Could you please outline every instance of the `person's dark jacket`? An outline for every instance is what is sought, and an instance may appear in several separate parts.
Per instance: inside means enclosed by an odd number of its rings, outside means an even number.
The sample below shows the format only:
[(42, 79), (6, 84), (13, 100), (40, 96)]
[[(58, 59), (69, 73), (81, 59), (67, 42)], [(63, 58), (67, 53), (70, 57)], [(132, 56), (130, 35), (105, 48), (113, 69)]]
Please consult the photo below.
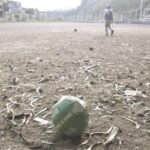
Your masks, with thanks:
[(104, 16), (105, 21), (113, 21), (113, 11), (110, 9), (105, 9)]

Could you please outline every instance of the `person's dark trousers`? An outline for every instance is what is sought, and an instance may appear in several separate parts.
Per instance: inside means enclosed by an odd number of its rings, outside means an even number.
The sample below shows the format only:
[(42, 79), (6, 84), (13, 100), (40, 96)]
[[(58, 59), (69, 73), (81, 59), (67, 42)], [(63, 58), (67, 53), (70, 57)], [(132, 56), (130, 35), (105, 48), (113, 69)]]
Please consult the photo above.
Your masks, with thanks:
[(107, 36), (108, 34), (108, 28), (111, 32), (111, 36), (112, 35), (114, 31), (113, 30), (111, 27), (111, 21), (110, 20), (106, 20), (105, 23), (105, 32)]

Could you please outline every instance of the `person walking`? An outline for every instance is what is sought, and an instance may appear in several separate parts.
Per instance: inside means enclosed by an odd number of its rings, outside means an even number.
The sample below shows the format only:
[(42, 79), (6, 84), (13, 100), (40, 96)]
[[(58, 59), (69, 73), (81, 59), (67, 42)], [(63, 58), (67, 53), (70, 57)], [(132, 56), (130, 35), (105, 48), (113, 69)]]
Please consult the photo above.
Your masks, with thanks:
[(104, 12), (105, 26), (105, 32), (107, 37), (108, 35), (108, 28), (110, 31), (112, 36), (114, 34), (114, 30), (112, 29), (111, 24), (113, 21), (113, 12), (110, 5), (109, 5), (107, 6), (106, 7), (106, 8)]

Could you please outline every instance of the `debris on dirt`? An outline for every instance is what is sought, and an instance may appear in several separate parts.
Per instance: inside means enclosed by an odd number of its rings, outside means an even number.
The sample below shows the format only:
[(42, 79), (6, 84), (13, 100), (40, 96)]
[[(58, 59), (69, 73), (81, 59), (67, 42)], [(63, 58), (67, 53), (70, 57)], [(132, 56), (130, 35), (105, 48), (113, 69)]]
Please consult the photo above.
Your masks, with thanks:
[(93, 47), (89, 47), (89, 50), (92, 51), (95, 49)]
[(6, 111), (4, 110), (6, 109), (2, 110), (1, 109), (0, 114)]
[[(32, 148), (36, 142), (42, 144), (41, 140), (54, 142), (54, 144), (49, 143), (50, 149), (63, 150), (74, 150), (76, 147), (79, 150), (97, 150), (105, 148), (103, 144), (111, 137), (112, 127), (108, 133), (104, 132), (113, 125), (124, 131), (114, 136), (114, 141), (109, 145), (108, 149), (114, 150), (129, 149), (127, 150), (138, 149), (149, 150), (150, 144), (149, 140), (150, 138), (150, 104), (149, 100), (150, 94), (150, 50), (149, 52), (150, 43), (149, 36), (150, 38), (149, 26), (137, 25), (118, 25), (117, 36), (105, 39), (101, 34), (103, 34), (103, 27), (99, 24), (61, 23), (47, 23), (13, 24), (5, 23), (0, 25), (0, 118), (0, 141), (1, 145), (0, 149), (30, 149), (26, 144), (19, 141), (19, 136), (15, 136), (11, 130), (22, 131), (22, 133), (27, 139), (42, 139), (28, 142)], [(87, 127), (86, 133), (81, 134), (81, 139), (68, 138), (60, 135), (52, 123), (51, 117), (52, 113), (52, 107), (62, 95), (73, 95), (85, 101), (90, 115), (90, 123)], [(77, 30), (76, 34), (74, 31), (75, 27)]]
[(34, 115), (36, 117), (42, 113), (48, 110), (48, 108), (45, 108), (43, 109)]
[(66, 90), (73, 91), (74, 89), (75, 88), (76, 88), (78, 84), (74, 84), (74, 85), (64, 88), (60, 89), (59, 92), (66, 91)]
[(36, 149), (40, 148), (45, 150), (46, 148), (46, 150), (51, 148), (52, 145), (54, 145), (54, 143), (42, 140), (28, 140), (21, 134), (20, 133), (20, 137), (23, 143), (24, 144), (30, 147), (31, 148), (35, 148), (33, 149), (37, 148)]
[(14, 115), (13, 107), (16, 105), (18, 105), (18, 103), (13, 101), (12, 101), (6, 104), (6, 106), (7, 114), (11, 114), (12, 113)]
[(90, 85), (95, 85), (98, 84), (94, 81), (90, 81)]
[(87, 71), (92, 69), (98, 66), (100, 64), (95, 64), (97, 65), (92, 65), (87, 67), (87, 66), (84, 67), (84, 71)]
[(25, 117), (29, 117), (31, 115), (28, 113), (22, 113), (20, 114), (16, 114), (15, 116), (11, 115), (8, 114), (7, 118), (9, 119), (13, 119), (14, 116), (14, 119), (23, 119)]
[(50, 76), (46, 76), (42, 78), (37, 82), (40, 83), (48, 82), (50, 78), (48, 77)]
[(32, 97), (30, 99), (30, 106), (33, 108), (37, 107), (33, 104), (36, 102), (37, 102), (37, 101), (42, 99), (42, 97), (34, 97), (36, 98)]
[(77, 32), (79, 30), (75, 29), (74, 28), (74, 32)]
[(136, 129), (139, 129), (140, 127), (140, 125), (135, 121), (129, 118), (123, 116), (122, 118), (123, 118), (134, 124), (136, 127)]
[(42, 62), (44, 60), (40, 58), (41, 57), (36, 57), (36, 60)]
[(90, 138), (94, 135), (106, 135), (110, 134), (112, 130), (114, 127), (113, 126), (111, 127), (105, 132), (92, 132), (89, 137)]
[(20, 129), (22, 125), (23, 126), (26, 125), (27, 117), (25, 115), (24, 118), (23, 117), (22, 121), (18, 126)]
[(20, 83), (20, 79), (18, 78), (13, 78), (12, 84), (15, 85), (16, 85)]
[(111, 131), (110, 134), (110, 135), (107, 140), (107, 141), (102, 144), (105, 146), (106, 146), (112, 142), (116, 137), (119, 132), (119, 128), (115, 126), (114, 126)]
[(56, 74), (49, 74), (45, 76), (38, 80), (38, 83), (45, 83), (49, 81), (49, 80), (56, 81), (54, 80), (58, 79), (58, 75)]
[(142, 95), (144, 94), (140, 91), (135, 90), (137, 91), (135, 91), (131, 90), (126, 90), (125, 92), (125, 96), (140, 96), (145, 97), (145, 95)]
[(49, 112), (42, 117), (44, 119), (48, 116), (52, 114), (52, 111)]
[(99, 103), (93, 110), (95, 111), (100, 110), (102, 110), (100, 107)]
[(52, 130), (50, 130), (45, 132), (48, 134), (51, 134), (55, 131)]
[(126, 47), (130, 46), (129, 43), (122, 43), (120, 44), (124, 47)]
[(91, 150), (96, 146), (102, 144), (102, 142), (97, 142), (96, 144), (92, 144), (87, 150)]
[(30, 115), (26, 120), (25, 124), (27, 125), (29, 123), (33, 116), (33, 113), (31, 111)]
[(118, 150), (121, 150), (122, 142), (123, 141), (119, 140), (119, 145)]
[(27, 72), (30, 73), (34, 73), (36, 71), (32, 69), (27, 69)]
[(119, 132), (119, 128), (115, 126), (111, 126), (113, 127), (109, 127), (111, 128), (109, 129), (105, 132), (93, 132), (89, 134), (89, 138), (80, 144), (80, 146), (82, 146), (87, 145), (92, 138), (93, 136), (98, 135), (107, 135), (105, 136), (109, 135), (108, 139), (104, 142), (98, 142), (94, 144), (93, 144), (86, 150), (91, 150), (96, 146), (101, 144), (105, 146), (106, 146), (112, 142), (115, 138)]
[(38, 95), (41, 96), (41, 94), (43, 91), (41, 87), (38, 87), (36, 90)]
[(52, 123), (47, 120), (37, 117), (36, 116), (33, 120), (37, 122), (41, 125), (47, 125)]
[(88, 144), (89, 140), (88, 138), (87, 140), (86, 140), (80, 144), (80, 146), (84, 146), (84, 145)]
[(146, 83), (146, 87), (149, 88), (150, 87), (150, 83), (148, 83), (150, 82)]

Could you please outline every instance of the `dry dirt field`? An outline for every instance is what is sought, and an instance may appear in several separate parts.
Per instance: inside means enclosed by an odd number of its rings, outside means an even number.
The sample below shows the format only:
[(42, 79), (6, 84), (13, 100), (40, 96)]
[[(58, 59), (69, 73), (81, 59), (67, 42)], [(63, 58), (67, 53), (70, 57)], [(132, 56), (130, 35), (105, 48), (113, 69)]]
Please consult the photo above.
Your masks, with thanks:
[[(42, 150), (42, 149), (53, 150), (91, 150), (89, 147), (93, 144), (106, 141), (110, 134), (103, 134), (93, 135), (87, 144), (81, 146), (80, 144), (88, 139), (90, 133), (97, 132), (106, 132), (110, 127), (115, 126), (120, 129), (113, 141), (106, 147), (102, 144), (95, 145), (94, 150), (150, 150), (150, 57), (150, 26), (146, 25), (112, 25), (115, 29), (115, 36), (104, 37), (104, 29), (102, 24), (71, 23), (2, 23), (0, 25), (0, 150), (28, 150), (32, 148)], [(62, 95), (70, 95), (78, 97), (86, 101), (90, 115), (90, 120), (87, 129), (81, 138), (71, 139), (59, 136), (55, 130), (51, 123), (51, 118), (50, 114), (52, 106), (60, 99)], [(37, 117), (42, 118), (48, 121), (43, 125), (36, 121)], [(54, 142), (51, 146), (49, 142)], [(78, 31), (74, 32), (75, 27)]]

